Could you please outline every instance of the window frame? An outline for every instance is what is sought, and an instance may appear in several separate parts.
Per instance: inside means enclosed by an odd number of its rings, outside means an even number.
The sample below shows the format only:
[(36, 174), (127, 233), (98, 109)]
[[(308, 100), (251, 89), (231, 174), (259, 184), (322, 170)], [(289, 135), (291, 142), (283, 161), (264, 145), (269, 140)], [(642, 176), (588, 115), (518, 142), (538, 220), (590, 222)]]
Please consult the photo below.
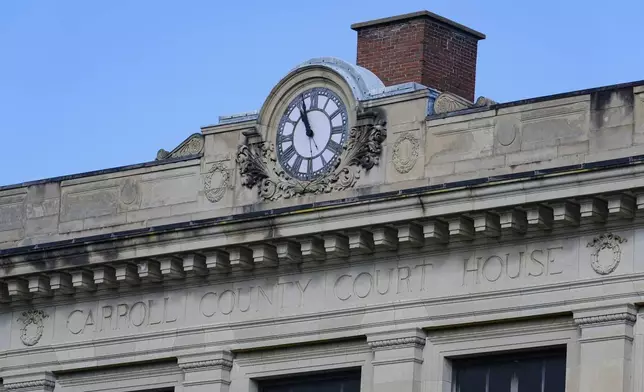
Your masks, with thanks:
[[(482, 365), (487, 364), (488, 377), (495, 364), (506, 364), (513, 361), (522, 360), (538, 359), (542, 360), (551, 359), (564, 359), (564, 373), (565, 371), (565, 363), (567, 355), (566, 347), (561, 345), (552, 347), (524, 350), (514, 350), (506, 352), (463, 357), (461, 358), (454, 358), (451, 360), (452, 374), (452, 392), (458, 392), (458, 372), (467, 368), (471, 369)], [(565, 375), (564, 378), (564, 386), (562, 391), (565, 391)], [(540, 370), (543, 372), (543, 368)], [(489, 379), (486, 381), (489, 383)]]
[(579, 332), (570, 315), (552, 318), (540, 319), (507, 321), (507, 322), (428, 331), (427, 345), (423, 354), (424, 361), (427, 365), (424, 369), (423, 379), (429, 384), (428, 392), (453, 392), (453, 361), (489, 355), (493, 356), (513, 352), (546, 350), (558, 347), (565, 347), (566, 355), (566, 392), (578, 392)]
[(262, 384), (272, 380), (313, 376), (328, 373), (335, 373), (360, 371), (360, 392), (371, 392), (371, 386), (373, 374), (371, 360), (373, 355), (371, 349), (364, 339), (353, 341), (317, 344), (306, 344), (269, 350), (259, 350), (236, 354), (235, 365), (231, 372), (231, 379), (230, 392), (260, 392)]
[(287, 386), (307, 384), (329, 379), (330, 378), (338, 380), (345, 380), (354, 379), (361, 383), (361, 372), (359, 368), (348, 368), (350, 369), (332, 370), (309, 373), (302, 373), (295, 375), (280, 376), (280, 377), (257, 380), (257, 384), (258, 392), (266, 392), (266, 389), (272, 387)]

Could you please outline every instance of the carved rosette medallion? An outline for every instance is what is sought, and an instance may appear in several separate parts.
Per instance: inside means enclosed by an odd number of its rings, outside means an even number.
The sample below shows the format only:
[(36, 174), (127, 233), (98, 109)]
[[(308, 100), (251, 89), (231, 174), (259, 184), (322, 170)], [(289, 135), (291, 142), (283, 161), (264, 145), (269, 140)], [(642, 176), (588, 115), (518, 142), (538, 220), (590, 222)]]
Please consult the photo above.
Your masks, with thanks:
[(619, 244), (626, 242), (627, 240), (617, 235), (611, 233), (607, 233), (594, 238), (594, 239), (586, 245), (595, 249), (591, 256), (591, 266), (595, 272), (601, 275), (607, 275), (613, 272), (618, 266), (621, 259), (621, 249)]
[(251, 188), (257, 187), (259, 195), (263, 200), (276, 200), (282, 198), (290, 198), (307, 194), (318, 194), (344, 190), (353, 187), (359, 179), (362, 170), (369, 171), (373, 166), (378, 165), (382, 149), (382, 144), (386, 137), (386, 123), (376, 112), (368, 112), (359, 116), (359, 125), (350, 129), (347, 142), (340, 157), (332, 168), (317, 178), (309, 181), (295, 179), (289, 176), (277, 163), (274, 144), (267, 142), (261, 142), (250, 146), (245, 144), (239, 146), (236, 160), (239, 166), (242, 185)]
[(216, 162), (211, 168), (205, 176), (204, 187), (205, 196), (210, 202), (215, 203), (221, 200), (230, 184), (230, 174), (227, 166), (222, 162)]
[(405, 132), (400, 135), (393, 146), (392, 158), (394, 167), (401, 174), (407, 173), (414, 167), (419, 155), (419, 149), (420, 141), (411, 132)]
[(22, 316), (17, 320), (23, 324), (20, 330), (21, 332), (20, 338), (23, 344), (27, 346), (33, 346), (39, 342), (44, 330), (44, 319), (49, 317), (43, 310), (35, 310), (31, 309), (22, 313)]

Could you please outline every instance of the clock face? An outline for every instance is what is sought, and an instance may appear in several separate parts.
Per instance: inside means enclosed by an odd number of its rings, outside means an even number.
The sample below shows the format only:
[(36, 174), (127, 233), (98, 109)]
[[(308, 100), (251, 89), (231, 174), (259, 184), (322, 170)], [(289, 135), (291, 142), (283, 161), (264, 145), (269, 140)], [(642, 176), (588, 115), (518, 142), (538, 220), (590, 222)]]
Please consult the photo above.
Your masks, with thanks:
[(347, 112), (346, 107), (339, 97), (332, 91), (326, 88), (317, 87), (305, 91), (290, 102), (279, 123), (276, 143), (279, 162), (286, 172), (294, 178), (305, 180), (311, 180), (331, 169), (341, 154), (347, 137)]

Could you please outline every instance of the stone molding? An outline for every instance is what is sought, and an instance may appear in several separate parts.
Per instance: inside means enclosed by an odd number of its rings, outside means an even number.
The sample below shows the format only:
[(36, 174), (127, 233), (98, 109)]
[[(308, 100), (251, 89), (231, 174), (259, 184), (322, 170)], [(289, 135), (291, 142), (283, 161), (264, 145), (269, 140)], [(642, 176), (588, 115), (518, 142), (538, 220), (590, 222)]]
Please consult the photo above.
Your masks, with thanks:
[(636, 322), (636, 315), (628, 312), (618, 312), (620, 313), (615, 313), (599, 315), (581, 317), (573, 319), (578, 326), (583, 326), (587, 325), (608, 323), (615, 322), (623, 322), (632, 324)]
[(32, 380), (20, 382), (11, 383), (7, 383), (3, 384), (4, 389), (8, 391), (27, 390), (36, 389), (49, 390), (53, 390), (55, 386), (55, 381), (47, 379), (42, 379), (40, 380)]
[(419, 336), (412, 336), (410, 337), (405, 337), (388, 339), (378, 340), (368, 342), (369, 346), (373, 349), (393, 349), (405, 347), (423, 347), (426, 343), (426, 339)]
[(182, 370), (187, 371), (200, 371), (204, 368), (219, 368), (223, 369), (228, 370), (232, 369), (233, 363), (231, 360), (223, 358), (216, 359), (181, 363), (178, 365)]
[[(191, 236), (188, 230), (178, 239), (162, 233), (156, 238), (159, 242), (172, 241), (183, 252), (168, 254), (166, 249), (152, 246), (147, 238), (126, 238), (127, 244), (115, 259), (107, 250), (121, 245), (120, 239), (88, 249), (51, 250), (41, 251), (42, 259), (48, 260), (82, 256), (95, 260), (109, 260), (93, 263), (93, 267), (105, 266), (117, 269), (127, 263), (139, 263), (142, 258), (158, 259), (173, 257), (172, 268), (160, 272), (158, 277), (165, 287), (196, 280), (194, 274), (184, 273), (194, 271), (196, 257), (201, 261), (197, 266), (201, 274), (219, 276), (226, 279), (239, 273), (239, 269), (230, 269), (236, 264), (251, 269), (256, 267), (278, 268), (283, 262), (279, 255), (269, 264), (262, 265), (259, 261), (267, 259), (259, 251), (289, 241), (302, 245), (289, 248), (289, 259), (303, 264), (313, 259), (322, 262), (348, 256), (361, 258), (363, 249), (370, 256), (377, 256), (382, 250), (407, 252), (409, 242), (431, 251), (447, 245), (454, 250), (477, 244), (492, 236), (501, 240), (525, 233), (525, 228), (530, 229), (531, 239), (554, 230), (571, 232), (601, 218), (613, 222), (621, 221), (633, 224), (632, 219), (623, 216), (622, 210), (630, 206), (622, 194), (613, 192), (577, 195), (581, 209), (569, 209), (562, 216), (575, 218), (564, 227), (556, 214), (553, 218), (552, 209), (543, 206), (554, 205), (558, 202), (550, 198), (565, 192), (578, 193), (578, 189), (573, 187), (563, 190), (556, 186), (547, 184), (547, 177), (539, 188), (548, 193), (536, 203), (507, 205), (507, 198), (490, 199), (497, 194), (467, 192), (467, 197), (457, 198), (446, 193), (423, 196), (420, 204), (413, 198), (387, 201), (380, 204), (346, 206), (347, 215), (352, 217), (350, 221), (337, 219), (337, 210), (312, 208), (320, 225), (302, 225), (302, 219), (312, 219), (308, 213), (293, 214), (286, 221), (278, 223), (280, 233), (299, 225), (298, 234), (248, 242), (250, 238), (260, 238), (273, 221), (260, 222), (250, 228), (246, 222), (235, 222), (207, 227), (194, 225), (198, 235)], [(50, 303), (58, 303), (62, 298), (56, 293), (75, 294), (83, 291), (72, 287), (70, 275), (80, 271), (87, 282), (99, 287), (105, 284), (101, 274), (71, 265), (65, 265), (66, 272), (36, 270), (22, 255), (4, 258), (12, 261), (13, 267), (0, 281), (0, 302), (29, 301), (35, 296), (51, 299)], [(388, 247), (370, 246), (360, 249), (348, 243), (326, 249), (320, 236), (335, 236), (343, 240), (347, 228), (374, 238), (384, 227), (398, 243)], [(480, 194), (489, 196), (482, 210), (460, 210), (456, 207), (447, 214), (424, 217), (422, 205), (447, 201), (471, 208), (471, 197)], [(126, 276), (116, 277), (114, 286), (127, 286), (131, 279), (147, 279), (144, 273), (135, 269)], [(513, 191), (527, 187), (527, 183), (519, 184), (500, 184), (498, 190)], [(592, 206), (598, 203), (612, 203), (612, 208), (603, 214)], [(590, 179), (604, 179), (605, 173), (584, 173), (582, 177)], [(46, 278), (50, 280), (50, 288), (39, 284), (27, 285), (23, 281), (38, 283)], [(201, 255), (206, 245), (219, 256)], [(637, 197), (637, 210), (644, 210), (644, 197)], [(18, 290), (9, 290), (7, 282), (18, 281)], [(244, 249), (243, 257), (233, 258), (235, 249)], [(410, 227), (416, 229), (414, 238), (409, 237)], [(318, 245), (315, 252), (310, 251), (312, 243)], [(318, 227), (325, 227), (325, 232), (319, 232)], [(396, 222), (396, 227), (390, 227), (390, 222)], [(617, 181), (619, 176), (613, 176), (613, 181)]]

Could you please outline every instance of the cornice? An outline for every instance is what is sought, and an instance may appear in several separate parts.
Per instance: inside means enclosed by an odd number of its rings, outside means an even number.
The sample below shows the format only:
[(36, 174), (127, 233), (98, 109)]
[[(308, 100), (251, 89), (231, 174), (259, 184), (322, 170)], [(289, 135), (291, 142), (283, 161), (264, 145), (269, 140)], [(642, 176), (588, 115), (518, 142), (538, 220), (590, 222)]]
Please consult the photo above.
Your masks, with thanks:
[(587, 325), (607, 323), (615, 322), (636, 323), (636, 315), (628, 312), (619, 312), (617, 313), (588, 316), (576, 318), (574, 320), (577, 325), (582, 326)]
[(409, 337), (405, 337), (388, 339), (378, 340), (368, 342), (369, 346), (373, 349), (392, 349), (411, 346), (414, 347), (422, 347), (426, 344), (426, 339), (418, 336), (413, 336)]
[(182, 370), (187, 371), (198, 371), (204, 368), (219, 368), (229, 370), (232, 368), (233, 362), (230, 360), (223, 358), (208, 360), (181, 363), (178, 365)]
[(13, 391), (25, 389), (34, 389), (53, 390), (55, 386), (55, 382), (51, 380), (45, 379), (39, 380), (32, 380), (20, 382), (12, 383), (7, 383), (3, 384), (4, 389), (8, 391)]
[[(583, 196), (577, 184), (608, 180), (613, 187), (609, 190), (628, 189), (638, 186), (644, 187), (644, 178), (640, 185), (636, 184), (634, 175), (644, 172), (644, 155), (606, 161), (490, 177), (412, 188), (401, 190), (364, 192), (361, 196), (310, 203), (261, 211), (211, 218), (192, 220), (188, 222), (111, 233), (84, 238), (80, 238), (0, 250), (0, 257), (10, 257), (32, 253), (41, 255), (62, 256), (66, 254), (58, 254), (58, 250), (92, 244), (93, 248), (100, 250), (103, 246), (112, 250), (115, 246), (128, 247), (117, 242), (127, 240), (128, 246), (138, 245), (141, 237), (146, 238), (152, 233), (156, 233), (159, 240), (171, 240), (176, 237), (176, 230), (212, 228), (220, 229), (220, 223), (226, 222), (228, 227), (238, 223), (267, 218), (278, 219), (285, 217), (288, 222), (293, 221), (293, 212), (301, 212), (296, 219), (306, 222), (311, 220), (306, 211), (317, 213), (322, 220), (329, 209), (345, 208), (343, 212), (354, 213), (347, 208), (369, 202), (373, 207), (369, 209), (376, 212), (381, 208), (397, 208), (388, 202), (407, 204), (410, 197), (421, 197), (424, 204), (439, 201), (455, 203), (462, 199), (468, 199), (467, 210), (471, 212), (472, 204), (471, 198), (484, 196), (488, 199), (498, 194), (501, 203), (491, 203), (497, 208), (507, 203), (506, 194), (520, 192), (523, 196), (527, 192), (540, 192), (540, 198), (535, 198), (534, 203), (549, 200), (541, 197), (548, 189), (563, 187), (560, 198)], [(620, 188), (616, 185), (622, 178), (631, 184)], [(417, 199), (413, 198), (412, 203), (417, 204)], [(457, 192), (465, 189), (468, 192)], [(105, 245), (98, 244), (107, 241)]]

